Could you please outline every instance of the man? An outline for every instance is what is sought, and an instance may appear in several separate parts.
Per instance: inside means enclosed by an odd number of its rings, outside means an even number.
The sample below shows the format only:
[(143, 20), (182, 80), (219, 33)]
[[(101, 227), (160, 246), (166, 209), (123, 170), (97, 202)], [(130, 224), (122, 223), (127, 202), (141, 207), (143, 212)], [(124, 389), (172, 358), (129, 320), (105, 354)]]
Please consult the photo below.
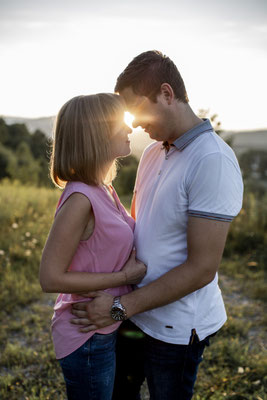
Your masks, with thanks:
[(132, 205), (132, 213), (136, 217), (135, 244), (138, 258), (147, 265), (147, 273), (137, 290), (116, 299), (103, 292), (93, 292), (94, 299), (83, 312), (84, 303), (72, 311), (78, 318), (74, 322), (87, 325), (84, 330), (91, 330), (111, 324), (116, 320), (130, 319), (145, 335), (145, 372), (151, 397), (156, 400), (191, 399), (199, 362), (210, 336), (216, 333), (226, 321), (226, 314), (218, 283), (217, 271), (221, 260), (230, 223), (240, 210), (242, 203), (243, 184), (237, 160), (232, 150), (213, 130), (209, 121), (199, 119), (190, 107), (184, 83), (177, 68), (171, 60), (158, 51), (148, 51), (134, 58), (118, 78), (115, 89), (125, 100), (128, 110), (136, 117), (132, 126), (140, 126), (156, 141), (145, 150), (139, 165)]

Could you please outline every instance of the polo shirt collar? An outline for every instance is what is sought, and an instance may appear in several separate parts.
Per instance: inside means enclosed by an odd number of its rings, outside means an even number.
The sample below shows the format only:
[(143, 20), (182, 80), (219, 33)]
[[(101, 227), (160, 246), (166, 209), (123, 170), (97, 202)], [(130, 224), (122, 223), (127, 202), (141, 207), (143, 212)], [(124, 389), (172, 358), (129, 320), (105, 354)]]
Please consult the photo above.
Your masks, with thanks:
[(180, 137), (173, 142), (173, 145), (180, 151), (184, 150), (187, 146), (199, 136), (204, 133), (209, 131), (213, 131), (213, 129), (209, 119), (203, 119), (203, 122), (202, 122), (188, 131), (186, 132)]

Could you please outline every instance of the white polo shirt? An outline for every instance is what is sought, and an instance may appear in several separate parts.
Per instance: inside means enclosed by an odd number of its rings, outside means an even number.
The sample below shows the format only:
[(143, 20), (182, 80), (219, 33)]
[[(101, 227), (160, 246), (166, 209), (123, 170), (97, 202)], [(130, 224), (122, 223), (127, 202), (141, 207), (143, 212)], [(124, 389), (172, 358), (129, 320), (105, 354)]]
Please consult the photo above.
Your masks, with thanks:
[[(135, 244), (137, 251), (137, 257), (147, 265), (147, 273), (143, 281), (137, 286), (141, 287), (153, 281), (173, 268), (185, 262), (187, 258), (187, 228), (188, 216), (192, 216), (223, 221), (231, 221), (238, 213), (242, 207), (243, 186), (241, 174), (237, 160), (233, 151), (213, 130), (209, 120), (204, 121), (177, 139), (167, 154), (161, 141), (154, 143), (145, 150), (140, 162), (138, 170), (135, 189), (136, 193), (136, 215)], [(131, 320), (146, 333), (155, 338), (169, 343), (180, 344), (188, 344), (192, 329), (195, 328), (200, 340), (217, 331), (225, 322), (227, 318), (223, 301), (218, 284), (218, 278), (217, 273), (214, 280), (204, 287), (168, 305), (133, 316)]]

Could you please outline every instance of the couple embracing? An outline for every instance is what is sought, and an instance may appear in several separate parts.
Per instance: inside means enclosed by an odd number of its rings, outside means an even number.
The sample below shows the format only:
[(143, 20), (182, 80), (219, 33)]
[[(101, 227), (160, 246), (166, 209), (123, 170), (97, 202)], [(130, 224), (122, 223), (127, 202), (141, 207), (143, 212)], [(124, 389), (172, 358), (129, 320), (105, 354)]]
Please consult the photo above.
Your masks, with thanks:
[[(40, 282), (44, 291), (58, 293), (52, 320), (52, 333), (56, 356), (62, 368), (69, 400), (140, 400), (140, 387), (146, 377), (151, 400), (188, 400), (192, 398), (199, 363), (210, 339), (226, 322), (226, 314), (218, 282), (217, 274), (230, 224), (242, 206), (243, 183), (237, 160), (232, 150), (214, 131), (208, 119), (202, 120), (191, 109), (183, 80), (177, 68), (170, 58), (157, 51), (147, 51), (135, 57), (118, 77), (114, 94), (104, 93), (73, 98), (62, 107), (57, 117), (51, 164), (51, 177), (55, 184), (64, 189), (58, 204), (54, 221), (43, 252), (40, 269)], [(131, 129), (123, 122), (126, 109), (134, 115), (133, 127), (141, 126), (155, 142), (146, 148), (139, 163), (130, 216), (123, 207), (112, 185), (116, 170), (116, 159), (129, 155)]]

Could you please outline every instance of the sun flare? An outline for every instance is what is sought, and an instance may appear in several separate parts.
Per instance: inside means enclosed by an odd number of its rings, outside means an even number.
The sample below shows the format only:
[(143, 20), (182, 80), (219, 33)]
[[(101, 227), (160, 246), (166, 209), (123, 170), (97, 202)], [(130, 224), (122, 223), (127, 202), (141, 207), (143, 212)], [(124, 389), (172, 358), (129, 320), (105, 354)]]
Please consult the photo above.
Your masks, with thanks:
[(130, 113), (126, 111), (124, 114), (124, 120), (127, 125), (131, 128), (133, 129), (132, 123), (134, 119), (134, 116)]

